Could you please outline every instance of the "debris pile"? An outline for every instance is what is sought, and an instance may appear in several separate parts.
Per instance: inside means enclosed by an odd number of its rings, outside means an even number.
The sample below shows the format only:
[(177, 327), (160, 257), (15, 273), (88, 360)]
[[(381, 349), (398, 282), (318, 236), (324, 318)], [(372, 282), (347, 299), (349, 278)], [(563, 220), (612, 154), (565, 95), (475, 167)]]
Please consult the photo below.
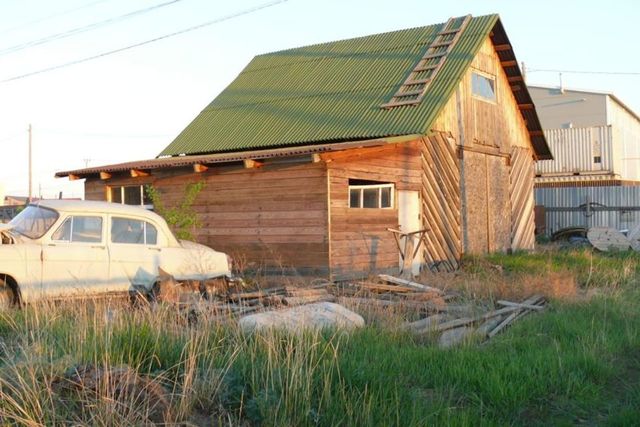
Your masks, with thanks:
[[(251, 330), (280, 323), (286, 330), (296, 323), (304, 326), (297, 313), (309, 308), (311, 323), (327, 325), (333, 324), (325, 319), (325, 314), (336, 311), (334, 305), (342, 309), (348, 308), (357, 312), (365, 308), (377, 308), (409, 313), (419, 316), (420, 320), (404, 323), (400, 328), (418, 336), (440, 334), (439, 346), (450, 347), (471, 338), (482, 340), (489, 339), (526, 314), (544, 309), (545, 300), (543, 296), (536, 295), (521, 302), (497, 301), (497, 307), (484, 305), (476, 301), (464, 301), (458, 293), (444, 290), (414, 281), (388, 275), (380, 275), (371, 280), (336, 283), (325, 281), (314, 283), (307, 287), (282, 286), (248, 291), (227, 287), (225, 292), (214, 292), (198, 285), (183, 286), (181, 290), (188, 293), (204, 304), (199, 304), (200, 309), (212, 312), (222, 320), (228, 320), (240, 317), (243, 329)], [(192, 308), (190, 300), (183, 295), (176, 298), (181, 305)], [(180, 286), (175, 281), (165, 278), (160, 286)], [(174, 291), (160, 291), (159, 295), (175, 295)], [(301, 310), (294, 309), (301, 306)]]

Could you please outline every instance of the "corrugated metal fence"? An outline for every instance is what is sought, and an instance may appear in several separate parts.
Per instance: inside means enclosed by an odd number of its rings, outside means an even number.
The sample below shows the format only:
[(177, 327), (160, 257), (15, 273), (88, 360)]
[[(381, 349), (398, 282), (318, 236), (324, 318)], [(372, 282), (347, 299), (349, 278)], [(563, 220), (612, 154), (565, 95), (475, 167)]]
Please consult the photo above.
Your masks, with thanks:
[(563, 228), (575, 226), (584, 226), (588, 227), (601, 226), (612, 227), (618, 229), (628, 229), (633, 225), (640, 222), (640, 187), (635, 186), (627, 187), (605, 187), (539, 188), (535, 189), (535, 196), (536, 204), (545, 206), (546, 233), (550, 234)]

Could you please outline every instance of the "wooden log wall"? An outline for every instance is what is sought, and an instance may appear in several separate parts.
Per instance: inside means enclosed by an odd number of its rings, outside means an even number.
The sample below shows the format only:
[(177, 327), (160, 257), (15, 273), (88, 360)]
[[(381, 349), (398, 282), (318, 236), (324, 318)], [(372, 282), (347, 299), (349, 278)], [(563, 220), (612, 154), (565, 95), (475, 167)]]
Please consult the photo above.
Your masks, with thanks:
[(460, 164), (456, 153), (455, 140), (449, 140), (445, 134), (438, 133), (421, 141), (421, 187), (422, 219), (423, 227), (429, 230), (426, 235), (427, 244), (424, 250), (424, 258), (428, 268), (434, 271), (450, 271), (457, 268), (462, 251), (461, 206), (460, 181)]
[(398, 228), (398, 210), (396, 205), (393, 209), (375, 209), (349, 208), (349, 179), (369, 180), (394, 183), (397, 190), (420, 190), (421, 170), (419, 140), (400, 144), (392, 144), (382, 147), (355, 149), (321, 155), (327, 165), (330, 193), (330, 261), (332, 278), (337, 279), (364, 276), (382, 271), (397, 272), (399, 264), (399, 253), (392, 234), (386, 228)]
[(243, 267), (251, 270), (266, 271), (270, 273), (282, 272), (324, 276), (328, 275), (328, 217), (327, 174), (324, 164), (307, 162), (303, 163), (265, 163), (263, 167), (247, 169), (240, 165), (226, 166), (216, 166), (197, 174), (189, 169), (168, 169), (143, 179), (120, 178), (115, 177), (107, 181), (87, 180), (87, 195), (94, 199), (106, 200), (106, 185), (128, 185), (153, 184), (159, 191), (165, 205), (172, 206), (182, 202), (187, 183), (202, 181), (206, 184), (194, 204), (202, 226), (195, 231), (196, 240), (215, 249), (228, 253)]
[[(490, 38), (487, 38), (463, 79), (434, 124), (432, 131), (449, 131), (457, 142), (460, 160), (462, 209), (462, 230), (463, 252), (472, 254), (508, 250), (512, 248), (521, 248), (523, 243), (514, 241), (514, 228), (527, 230), (534, 228), (533, 216), (529, 217), (516, 215), (512, 203), (523, 194), (513, 194), (524, 189), (533, 178), (533, 171), (527, 177), (524, 168), (514, 175), (511, 171), (512, 156), (516, 147), (532, 152), (527, 128)], [(472, 76), (474, 72), (495, 77), (496, 101), (488, 101), (474, 95), (472, 89)], [(512, 183), (516, 177), (525, 181), (519, 184)], [(518, 239), (522, 235), (517, 231)]]
[(513, 249), (533, 249), (535, 242), (535, 204), (533, 191), (534, 181), (534, 163), (531, 151), (525, 148), (515, 147), (512, 149), (510, 175), (511, 217), (511, 244)]

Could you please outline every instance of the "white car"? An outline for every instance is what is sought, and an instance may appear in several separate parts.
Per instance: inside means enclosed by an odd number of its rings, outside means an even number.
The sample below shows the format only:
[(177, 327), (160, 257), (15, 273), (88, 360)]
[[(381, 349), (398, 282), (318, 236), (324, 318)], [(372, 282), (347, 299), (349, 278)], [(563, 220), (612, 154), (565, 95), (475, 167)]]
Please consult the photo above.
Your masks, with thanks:
[(159, 279), (159, 267), (177, 280), (205, 280), (231, 276), (231, 259), (225, 254), (194, 242), (177, 240), (162, 217), (144, 208), (103, 202), (50, 200), (29, 205), (8, 224), (0, 224), (0, 306), (50, 299), (57, 299), (78, 296), (92, 296), (141, 291), (150, 291)]

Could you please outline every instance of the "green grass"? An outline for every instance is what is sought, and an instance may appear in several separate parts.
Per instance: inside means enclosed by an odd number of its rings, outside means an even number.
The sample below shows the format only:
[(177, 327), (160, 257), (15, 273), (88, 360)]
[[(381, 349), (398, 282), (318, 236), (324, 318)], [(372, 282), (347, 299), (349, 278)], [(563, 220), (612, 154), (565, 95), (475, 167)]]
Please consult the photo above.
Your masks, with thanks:
[[(329, 330), (292, 336), (280, 333), (242, 335), (233, 324), (223, 325), (204, 317), (193, 327), (174, 309), (160, 307), (154, 310), (119, 308), (109, 321), (105, 307), (85, 305), (33, 307), (0, 314), (0, 424), (45, 425), (78, 423), (97, 425), (144, 424), (144, 413), (121, 403), (115, 406), (108, 390), (82, 402), (86, 410), (78, 402), (71, 404), (49, 385), (72, 365), (84, 363), (112, 366), (127, 364), (150, 378), (158, 378), (171, 396), (171, 421), (229, 425), (301, 426), (432, 425), (490, 426), (517, 425), (640, 425), (640, 257), (634, 254), (594, 254), (589, 251), (552, 251), (536, 254), (494, 255), (466, 260), (463, 278), (469, 281), (493, 280), (496, 276), (494, 265), (501, 265), (500, 280), (541, 282), (557, 273), (572, 274), (581, 291), (569, 300), (553, 300), (545, 312), (526, 317), (487, 343), (444, 350), (391, 328), (369, 326), (349, 334)], [(587, 298), (585, 289), (600, 289)]]

